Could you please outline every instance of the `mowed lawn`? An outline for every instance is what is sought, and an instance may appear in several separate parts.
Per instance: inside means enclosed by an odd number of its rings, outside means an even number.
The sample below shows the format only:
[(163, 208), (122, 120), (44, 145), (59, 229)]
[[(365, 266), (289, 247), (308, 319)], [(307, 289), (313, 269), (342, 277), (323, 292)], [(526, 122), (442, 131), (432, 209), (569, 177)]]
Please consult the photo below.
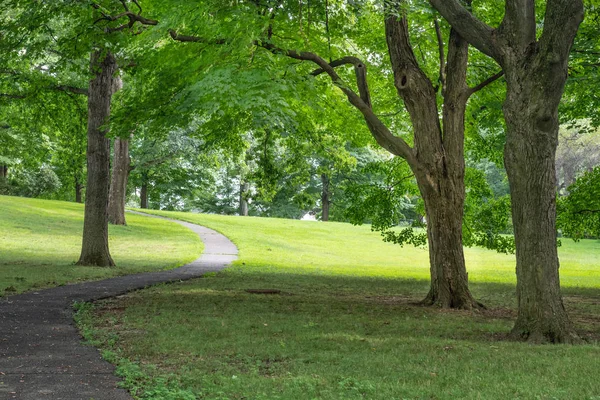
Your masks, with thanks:
[(0, 296), (9, 295), (29, 290), (61, 285), (69, 283), (106, 278), (121, 275), (174, 268), (197, 258), (203, 247), (197, 236), (189, 230), (172, 222), (135, 215), (127, 215), (128, 226), (109, 226), (109, 239), (110, 251), (118, 267), (106, 268), (74, 265), (80, 256), (82, 236), (84, 207), (80, 204), (56, 201), (0, 196)]
[[(466, 249), (467, 263), (472, 291), (489, 309), (482, 312), (446, 311), (415, 305), (428, 290), (428, 255), (425, 248), (400, 247), (384, 242), (367, 227), (356, 227), (346, 224), (162, 212), (153, 212), (211, 227), (230, 237), (239, 246), (240, 258), (230, 269), (197, 280), (140, 291), (118, 299), (80, 307), (79, 324), (87, 339), (104, 349), (105, 357), (118, 365), (118, 371), (133, 394), (142, 399), (546, 399), (600, 399), (600, 255), (600, 242), (588, 240), (576, 243), (564, 238), (560, 249), (562, 282), (567, 306), (580, 333), (589, 342), (578, 346), (555, 345), (535, 346), (505, 340), (516, 315), (514, 257), (480, 249)], [(268, 295), (247, 293), (247, 289), (278, 289), (282, 293)]]

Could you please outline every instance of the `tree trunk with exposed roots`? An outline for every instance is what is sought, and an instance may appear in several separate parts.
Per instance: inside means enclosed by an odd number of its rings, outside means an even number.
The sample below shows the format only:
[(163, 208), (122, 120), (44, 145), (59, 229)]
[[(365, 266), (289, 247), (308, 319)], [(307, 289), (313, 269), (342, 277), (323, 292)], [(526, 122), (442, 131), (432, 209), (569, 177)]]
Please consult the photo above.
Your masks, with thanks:
[(558, 108), (567, 78), (569, 53), (583, 16), (584, 7), (582, 0), (547, 0), (542, 32), (539, 36), (539, 25), (536, 19), (536, 5), (534, 0), (505, 0), (505, 13), (502, 23), (495, 29), (479, 20), (457, 0), (429, 0), (433, 5), (463, 37), (485, 54), (496, 60), (506, 74), (507, 94), (503, 109), (507, 128), (504, 158), (511, 192), (512, 210), (516, 249), (518, 316), (511, 335), (515, 338), (536, 343), (571, 343), (579, 341), (563, 305), (560, 292), (559, 265), (556, 244), (556, 192), (555, 155), (558, 142)]

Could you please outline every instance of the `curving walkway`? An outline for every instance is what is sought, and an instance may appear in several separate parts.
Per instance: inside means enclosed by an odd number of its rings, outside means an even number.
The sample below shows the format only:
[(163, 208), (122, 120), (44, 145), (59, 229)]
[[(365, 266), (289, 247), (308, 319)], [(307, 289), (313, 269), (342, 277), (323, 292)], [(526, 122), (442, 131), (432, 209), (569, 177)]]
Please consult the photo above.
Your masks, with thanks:
[(139, 274), (53, 288), (0, 299), (0, 399), (39, 400), (47, 399), (58, 400), (111, 400), (132, 399), (125, 390), (117, 388), (118, 378), (113, 375), (114, 367), (102, 359), (98, 350), (91, 346), (83, 345), (73, 321), (72, 303), (76, 301), (91, 301), (115, 296), (156, 284), (177, 281), (199, 277), (208, 272), (220, 271), (237, 258), (237, 248), (229, 239), (215, 231), (198, 225), (172, 220), (190, 229), (199, 235), (205, 246), (204, 253), (194, 262), (173, 270)]

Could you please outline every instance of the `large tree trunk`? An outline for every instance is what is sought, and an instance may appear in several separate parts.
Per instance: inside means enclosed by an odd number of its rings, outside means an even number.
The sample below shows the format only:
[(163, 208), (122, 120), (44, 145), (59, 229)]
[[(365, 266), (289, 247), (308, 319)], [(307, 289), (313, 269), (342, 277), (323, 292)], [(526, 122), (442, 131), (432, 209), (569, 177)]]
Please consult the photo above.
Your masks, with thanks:
[(149, 208), (148, 207), (148, 174), (145, 172), (142, 173), (142, 183), (140, 191), (140, 208), (145, 209)]
[(247, 182), (243, 182), (241, 183), (240, 184), (239, 205), (239, 215), (242, 216), (248, 216), (248, 206), (247, 193), (249, 189), (249, 185)]
[(108, 214), (108, 219), (111, 224), (118, 225), (126, 225), (125, 210), (126, 194), (128, 177), (130, 170), (130, 160), (128, 146), (129, 142), (128, 139), (115, 138), (114, 143), (114, 157), (109, 197)]
[[(523, 69), (518, 67), (507, 68), (508, 91), (504, 109), (507, 131), (505, 150), (505, 163), (511, 192), (513, 224), (516, 244), (518, 317), (512, 332), (513, 337), (537, 343), (549, 342), (558, 343), (578, 341), (577, 336), (565, 310), (560, 292), (559, 267), (556, 238), (556, 187), (555, 156), (559, 131), (558, 108), (567, 71), (543, 70), (530, 65)], [(541, 90), (546, 85), (545, 78), (557, 81), (551, 89)]]
[(106, 136), (107, 130), (106, 125), (109, 119), (114, 77), (117, 67), (116, 61), (113, 55), (108, 51), (96, 50), (91, 53), (91, 71), (94, 76), (89, 85), (88, 106), (88, 128), (87, 135), (88, 139), (87, 152), (87, 182), (82, 249), (77, 265), (110, 266), (115, 266), (110, 254), (108, 244), (108, 212), (107, 214), (110, 174), (110, 158), (109, 141)]
[(330, 182), (329, 178), (326, 173), (321, 174), (322, 187), (321, 200), (322, 206), (322, 210), (321, 221), (329, 221), (330, 197), (330, 191), (329, 193)]

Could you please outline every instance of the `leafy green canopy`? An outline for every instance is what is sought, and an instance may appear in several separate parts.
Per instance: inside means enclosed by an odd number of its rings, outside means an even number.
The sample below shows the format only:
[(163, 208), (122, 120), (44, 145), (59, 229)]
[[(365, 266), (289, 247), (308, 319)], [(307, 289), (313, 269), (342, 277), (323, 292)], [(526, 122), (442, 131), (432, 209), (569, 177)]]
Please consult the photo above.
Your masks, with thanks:
[(559, 199), (558, 204), (558, 212), (557, 225), (564, 235), (572, 238), (576, 241), (582, 238), (589, 237), (600, 237), (600, 165), (591, 171), (586, 172), (568, 187), (568, 196)]

